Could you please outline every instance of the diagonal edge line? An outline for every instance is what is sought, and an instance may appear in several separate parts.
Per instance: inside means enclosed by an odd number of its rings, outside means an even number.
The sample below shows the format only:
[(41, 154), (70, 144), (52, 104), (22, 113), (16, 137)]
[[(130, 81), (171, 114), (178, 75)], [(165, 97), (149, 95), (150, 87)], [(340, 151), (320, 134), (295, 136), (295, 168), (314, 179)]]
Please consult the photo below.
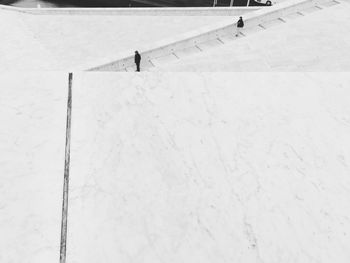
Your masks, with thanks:
[(66, 132), (65, 154), (64, 175), (63, 193), (62, 212), (61, 229), (60, 252), (60, 263), (66, 263), (66, 254), (67, 234), (68, 212), (68, 201), (69, 181), (70, 159), (70, 151), (71, 131), (71, 127), (72, 105), (72, 89), (73, 73), (69, 73), (68, 80), (68, 90), (67, 109)]

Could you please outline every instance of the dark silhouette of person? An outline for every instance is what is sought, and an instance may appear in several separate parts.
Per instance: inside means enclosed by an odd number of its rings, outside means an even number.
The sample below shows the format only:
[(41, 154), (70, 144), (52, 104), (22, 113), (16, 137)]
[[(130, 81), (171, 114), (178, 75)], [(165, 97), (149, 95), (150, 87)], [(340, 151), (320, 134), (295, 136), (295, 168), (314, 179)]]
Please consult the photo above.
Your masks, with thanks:
[(140, 72), (140, 68), (141, 56), (138, 51), (135, 51), (134, 62), (135, 60), (136, 67), (136, 71), (139, 72)]
[(236, 37), (238, 37), (241, 32), (241, 30), (244, 26), (244, 22), (242, 17), (240, 15), (239, 21), (238, 19), (237, 24)]

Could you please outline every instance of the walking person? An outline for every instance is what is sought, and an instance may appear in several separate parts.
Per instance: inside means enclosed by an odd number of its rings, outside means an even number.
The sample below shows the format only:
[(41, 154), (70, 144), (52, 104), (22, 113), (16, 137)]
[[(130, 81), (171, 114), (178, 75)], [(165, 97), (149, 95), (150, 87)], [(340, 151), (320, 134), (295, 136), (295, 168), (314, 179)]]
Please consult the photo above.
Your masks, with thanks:
[(138, 51), (135, 51), (134, 62), (135, 60), (136, 67), (136, 71), (139, 72), (140, 72), (140, 68), (141, 56)]
[(237, 21), (236, 36), (236, 37), (240, 36), (238, 35), (241, 34), (241, 31), (244, 26), (244, 22), (242, 17), (241, 15), (238, 21)]

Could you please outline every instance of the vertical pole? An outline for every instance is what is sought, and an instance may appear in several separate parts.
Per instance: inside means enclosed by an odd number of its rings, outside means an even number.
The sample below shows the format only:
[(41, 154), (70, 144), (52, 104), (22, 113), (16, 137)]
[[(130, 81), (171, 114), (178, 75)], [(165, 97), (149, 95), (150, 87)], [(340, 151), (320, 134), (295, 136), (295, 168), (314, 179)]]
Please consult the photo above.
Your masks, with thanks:
[(234, 0), (231, 0), (230, 3), (230, 7), (234, 6), (233, 5)]
[(67, 233), (68, 207), (68, 199), (69, 179), (70, 157), (70, 151), (71, 129), (71, 124), (72, 102), (72, 86), (73, 74), (69, 72), (68, 89), (67, 114), (66, 125), (66, 133), (65, 156), (64, 174), (63, 197), (62, 212), (61, 231), (60, 254), (60, 263), (66, 263), (66, 255)]

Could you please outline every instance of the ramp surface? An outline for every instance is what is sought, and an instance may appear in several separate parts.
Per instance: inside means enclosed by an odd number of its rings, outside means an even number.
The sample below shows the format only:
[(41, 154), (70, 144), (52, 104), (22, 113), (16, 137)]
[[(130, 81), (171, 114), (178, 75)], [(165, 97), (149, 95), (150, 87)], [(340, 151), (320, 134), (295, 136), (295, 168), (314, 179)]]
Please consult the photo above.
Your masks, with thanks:
[(58, 262), (60, 233), (64, 158), (65, 129), (66, 97), (67, 93), (66, 74), (48, 73), (44, 74), (34, 73), (27, 73), (15, 74), (7, 73), (0, 76), (0, 120), (1, 124), (0, 151), (0, 262), (13, 263), (37, 263)]
[(145, 46), (154, 44), (154, 42), (204, 26), (217, 21), (230, 18), (217, 16), (212, 17), (184, 16), (124, 16), (102, 15), (34, 15), (0, 9), (0, 32), (4, 37), (0, 44), (0, 49), (3, 54), (0, 70), (64, 70), (77, 69), (81, 70), (113, 60), (120, 53), (132, 49), (142, 51)]
[(350, 52), (348, 52), (350, 44), (350, 39), (347, 34), (350, 30), (350, 3), (343, 1), (339, 3), (333, 2), (333, 6), (328, 7), (320, 5), (321, 11), (318, 7), (311, 10), (305, 10), (304, 15), (296, 14), (292, 16), (283, 17), (284, 20), (276, 20), (266, 24), (262, 24), (260, 30), (257, 26), (253, 31), (249, 28), (242, 30), (246, 37), (241, 36), (236, 40), (228, 39), (227, 41), (223, 38), (224, 45), (205, 49), (200, 53), (187, 54), (176, 61), (161, 65), (148, 69), (151, 70), (184, 72), (193, 71), (209, 71), (213, 72), (232, 71), (240, 72), (273, 71), (350, 71)]
[(350, 94), (349, 90), (350, 78), (348, 74), (199, 74), (88, 74), (76, 75), (75, 80), (72, 131), (71, 178), (68, 239), (68, 263), (155, 262), (183, 263), (202, 262), (268, 262), (272, 263), (311, 262), (348, 262), (350, 257), (350, 195), (349, 163), (350, 157)]

